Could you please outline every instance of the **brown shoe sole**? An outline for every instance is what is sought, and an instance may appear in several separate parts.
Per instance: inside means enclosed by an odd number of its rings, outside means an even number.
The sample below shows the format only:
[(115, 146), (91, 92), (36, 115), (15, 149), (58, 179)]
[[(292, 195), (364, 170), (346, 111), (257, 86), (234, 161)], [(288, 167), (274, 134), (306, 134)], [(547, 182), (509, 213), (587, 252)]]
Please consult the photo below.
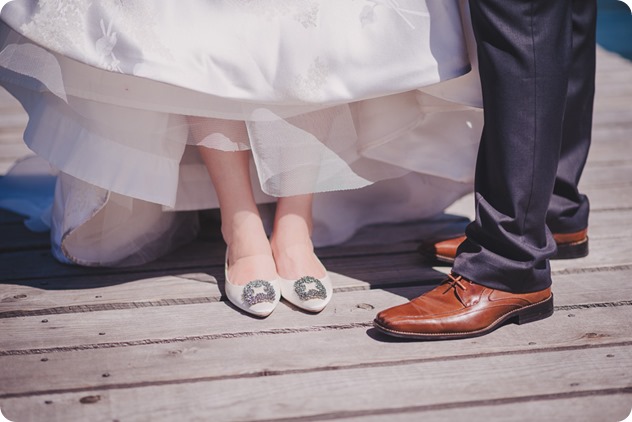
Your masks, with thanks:
[[(555, 260), (573, 259), (585, 257), (589, 254), (589, 248), (588, 237), (587, 237), (579, 241), (570, 243), (561, 243), (557, 245), (557, 251), (555, 255), (549, 258)], [(428, 259), (437, 263), (444, 264), (453, 264), (455, 260), (454, 257), (435, 254), (429, 250), (422, 244), (418, 249), (419, 254)]]
[(557, 253), (550, 259), (572, 259), (584, 257), (589, 254), (588, 237), (575, 242), (565, 243), (558, 243), (557, 248)]
[(511, 320), (519, 325), (544, 319), (551, 316), (554, 312), (553, 299), (552, 293), (550, 297), (540, 302), (535, 303), (507, 313), (500, 317), (491, 324), (483, 329), (467, 332), (443, 333), (423, 333), (396, 331), (382, 326), (377, 320), (374, 320), (374, 327), (378, 330), (391, 336), (402, 338), (424, 340), (437, 340), (460, 339), (476, 337), (488, 334)]

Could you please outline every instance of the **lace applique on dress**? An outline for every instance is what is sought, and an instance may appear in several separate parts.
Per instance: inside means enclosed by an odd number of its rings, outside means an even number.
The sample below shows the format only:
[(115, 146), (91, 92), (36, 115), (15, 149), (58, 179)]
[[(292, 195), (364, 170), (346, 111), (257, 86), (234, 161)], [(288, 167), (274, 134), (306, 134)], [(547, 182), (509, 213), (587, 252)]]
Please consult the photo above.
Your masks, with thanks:
[[(118, 0), (102, 0), (95, 2), (84, 0), (39, 0), (38, 9), (29, 22), (22, 24), (20, 28), (22, 34), (39, 44), (44, 45), (49, 49), (106, 70), (127, 73), (133, 73), (135, 65), (142, 62), (142, 58), (147, 54), (161, 55), (163, 57), (173, 57), (166, 38), (161, 32), (159, 21), (151, 1), (122, 2)], [(142, 44), (143, 50), (130, 54), (132, 48)], [(129, 57), (140, 57), (136, 63)]]
[(66, 231), (72, 231), (96, 214), (106, 202), (109, 194), (107, 190), (88, 183), (67, 174), (63, 174), (59, 177), (66, 183), (67, 188), (65, 191), (64, 212), (65, 220), (67, 223)]
[(308, 5), (304, 10), (299, 11), (294, 14), (294, 19), (301, 23), (305, 28), (314, 27), (318, 27), (318, 21), (319, 5), (314, 3)]
[(329, 76), (329, 66), (320, 57), (316, 57), (310, 66), (305, 75), (297, 75), (294, 79), (289, 88), (288, 94), (292, 97), (305, 102), (317, 102), (323, 98), (323, 93), (322, 89), (326, 82)]
[(91, 3), (85, 0), (40, 0), (38, 3), (39, 10), (34, 14), (31, 21), (22, 25), (19, 30), (29, 38), (43, 45), (49, 46), (54, 50), (62, 52), (70, 45), (82, 50), (86, 39), (84, 35), (85, 27), (85, 20)]
[(113, 22), (111, 19), (106, 30), (105, 20), (101, 19), (99, 24), (103, 34), (104, 35), (95, 42), (96, 51), (100, 61), (99, 65), (106, 70), (122, 72), (122, 70), (119, 66), (120, 62), (116, 57), (113, 50), (117, 42), (117, 33), (112, 31), (112, 26)]
[(320, 9), (320, 5), (317, 1), (311, 0), (227, 0), (227, 4), (243, 13), (255, 14), (266, 19), (273, 19), (286, 16), (290, 16), (305, 28), (318, 27), (318, 17)]
[(363, 27), (375, 22), (375, 11), (376, 7), (381, 6), (391, 9), (400, 16), (400, 18), (412, 29), (416, 28), (408, 17), (409, 15), (418, 16), (428, 16), (427, 12), (415, 10), (401, 6), (398, 0), (367, 0), (368, 4), (363, 8), (359, 18)]
[[(155, 10), (150, 1), (121, 2), (114, 0), (100, 2), (92, 6), (92, 12), (98, 20), (101, 33), (95, 43), (96, 52), (100, 61), (99, 66), (111, 71), (136, 74), (138, 67), (144, 64), (143, 58), (152, 55), (172, 58), (174, 57), (168, 45), (170, 40), (163, 36)], [(120, 67), (121, 61), (116, 57), (125, 54), (124, 68)], [(131, 56), (142, 60), (130, 60)], [(138, 51), (137, 46), (142, 46), (142, 51)], [(131, 54), (132, 49), (137, 50)]]

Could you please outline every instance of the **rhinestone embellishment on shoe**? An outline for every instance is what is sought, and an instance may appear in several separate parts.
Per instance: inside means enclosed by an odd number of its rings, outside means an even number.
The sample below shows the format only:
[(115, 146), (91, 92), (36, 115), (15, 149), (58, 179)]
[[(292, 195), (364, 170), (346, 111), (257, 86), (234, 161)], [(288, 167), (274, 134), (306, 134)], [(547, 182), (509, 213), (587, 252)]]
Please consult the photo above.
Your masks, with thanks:
[[(242, 299), (247, 305), (252, 306), (261, 303), (268, 302), (273, 303), (275, 300), (275, 291), (273, 286), (270, 282), (263, 280), (255, 280), (250, 282), (244, 287), (243, 292)], [(256, 292), (255, 288), (256, 289), (262, 289), (262, 292)]]
[(310, 276), (306, 276), (301, 278), (294, 283), (294, 287), (295, 291), (298, 296), (302, 301), (306, 301), (312, 299), (327, 299), (327, 294), (326, 289), (320, 280)]

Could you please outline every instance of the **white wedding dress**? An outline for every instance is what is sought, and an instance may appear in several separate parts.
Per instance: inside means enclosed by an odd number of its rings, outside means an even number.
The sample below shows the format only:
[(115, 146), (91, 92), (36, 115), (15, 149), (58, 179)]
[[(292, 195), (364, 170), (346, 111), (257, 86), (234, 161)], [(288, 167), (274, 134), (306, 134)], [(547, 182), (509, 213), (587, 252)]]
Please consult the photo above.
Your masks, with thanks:
[[(2, 9), (0, 28), (0, 83), (22, 103), (30, 118), (23, 138), (31, 150), (51, 165), (57, 178), (52, 208), (21, 206), (6, 195), (0, 205), (35, 216), (39, 212), (50, 224), (54, 255), (61, 261), (87, 265), (134, 265), (151, 260), (194, 237), (198, 228), (195, 210), (217, 208), (218, 203), (208, 174), (199, 157), (186, 115), (245, 122), (246, 136), (232, 137), (220, 127), (197, 144), (224, 150), (251, 150), (253, 183), (258, 203), (273, 203), (276, 197), (316, 192), (314, 207), (314, 241), (317, 246), (343, 242), (363, 226), (374, 223), (407, 221), (433, 216), (472, 189), (475, 158), (482, 125), (480, 94), (466, 2), (442, 0), (134, 0), (13, 0)], [(14, 172), (3, 178), (4, 186), (23, 172), (19, 162)]]

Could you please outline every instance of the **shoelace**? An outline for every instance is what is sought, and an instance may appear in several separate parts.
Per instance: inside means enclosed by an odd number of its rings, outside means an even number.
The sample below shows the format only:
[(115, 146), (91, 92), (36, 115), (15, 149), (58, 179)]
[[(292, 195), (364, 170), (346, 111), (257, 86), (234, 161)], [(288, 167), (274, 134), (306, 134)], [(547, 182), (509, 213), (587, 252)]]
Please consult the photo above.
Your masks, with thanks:
[(445, 294), (449, 292), (449, 291), (454, 290), (455, 295), (459, 301), (462, 305), (466, 306), (466, 305), (459, 294), (457, 288), (458, 285), (463, 291), (467, 291), (467, 287), (461, 282), (466, 280), (461, 276), (456, 276), (450, 273), (448, 275), (448, 279), (444, 280), (442, 284), (448, 284), (447, 289), (442, 293)]

